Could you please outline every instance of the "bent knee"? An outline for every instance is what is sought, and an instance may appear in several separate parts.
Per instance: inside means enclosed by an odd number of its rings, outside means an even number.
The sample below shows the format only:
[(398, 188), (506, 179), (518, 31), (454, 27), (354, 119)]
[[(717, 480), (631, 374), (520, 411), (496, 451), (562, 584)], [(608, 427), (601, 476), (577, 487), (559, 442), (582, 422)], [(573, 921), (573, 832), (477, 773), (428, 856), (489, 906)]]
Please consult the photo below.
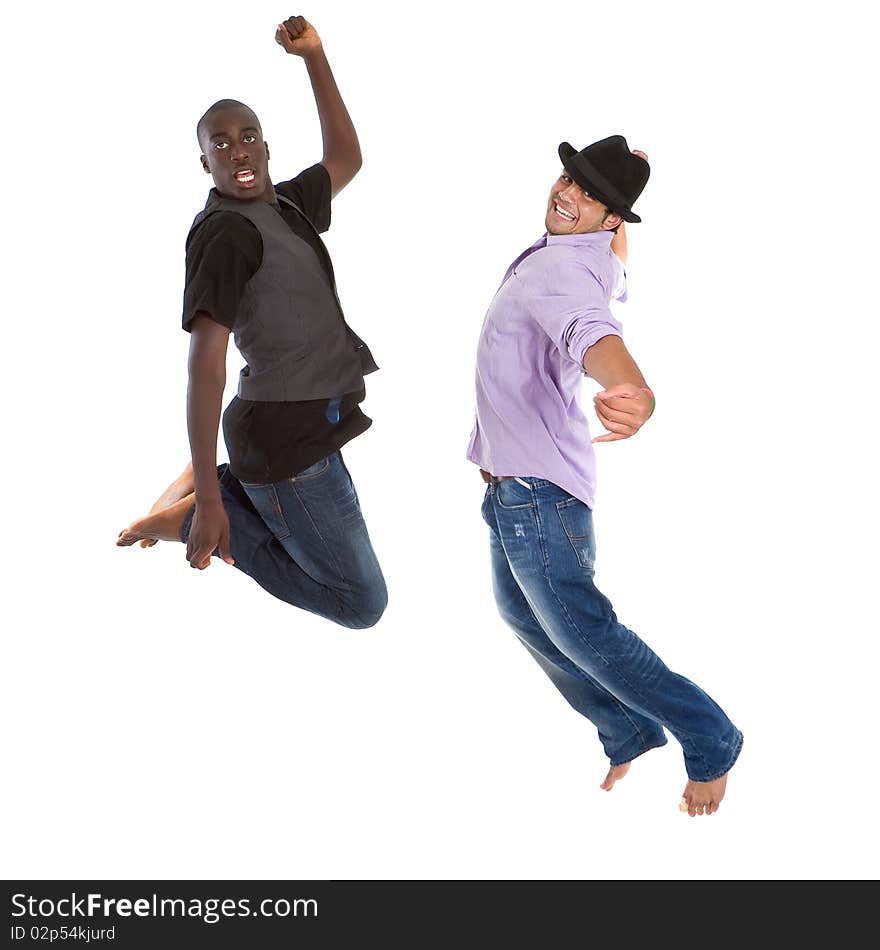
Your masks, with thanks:
[(352, 601), (348, 613), (348, 621), (344, 624), (351, 629), (367, 629), (376, 625), (383, 615), (386, 609), (388, 600), (387, 591), (383, 584), (382, 588), (370, 590), (357, 599)]

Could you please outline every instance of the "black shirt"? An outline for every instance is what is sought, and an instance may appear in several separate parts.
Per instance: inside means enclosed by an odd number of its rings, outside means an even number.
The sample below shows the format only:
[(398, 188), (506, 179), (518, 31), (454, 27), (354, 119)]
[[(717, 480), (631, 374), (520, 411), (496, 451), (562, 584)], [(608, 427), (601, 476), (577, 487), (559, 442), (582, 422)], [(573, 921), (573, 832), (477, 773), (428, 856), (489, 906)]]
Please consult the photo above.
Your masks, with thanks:
[[(293, 402), (273, 402), (245, 400), (235, 396), (223, 414), (223, 430), (233, 475), (243, 482), (263, 484), (287, 479), (335, 451), (365, 431), (373, 422), (358, 408), (366, 393), (363, 387), (357, 392), (341, 394), (336, 398)], [(234, 212), (219, 211), (207, 217), (191, 235), (187, 243), (183, 327), (188, 331), (195, 314), (201, 311), (232, 331), (244, 287), (261, 266), (263, 248), (260, 233), (250, 220)], [(330, 221), (331, 182), (325, 167), (319, 163), (301, 172), (295, 179), (275, 185), (275, 192), (294, 201), (320, 233), (329, 229)], [(332, 286), (332, 266), (326, 249), (295, 210), (277, 202), (273, 206), (292, 230), (314, 249)]]

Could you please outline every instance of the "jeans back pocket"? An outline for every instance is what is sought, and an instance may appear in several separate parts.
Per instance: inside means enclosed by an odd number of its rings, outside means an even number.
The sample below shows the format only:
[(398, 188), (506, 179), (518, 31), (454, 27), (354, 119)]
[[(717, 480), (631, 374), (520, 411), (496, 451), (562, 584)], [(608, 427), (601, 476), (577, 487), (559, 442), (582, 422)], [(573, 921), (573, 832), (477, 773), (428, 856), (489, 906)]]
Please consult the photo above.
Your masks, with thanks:
[(565, 533), (577, 558), (580, 567), (592, 573), (594, 568), (595, 554), (595, 540), (591, 509), (578, 499), (571, 497), (555, 503)]

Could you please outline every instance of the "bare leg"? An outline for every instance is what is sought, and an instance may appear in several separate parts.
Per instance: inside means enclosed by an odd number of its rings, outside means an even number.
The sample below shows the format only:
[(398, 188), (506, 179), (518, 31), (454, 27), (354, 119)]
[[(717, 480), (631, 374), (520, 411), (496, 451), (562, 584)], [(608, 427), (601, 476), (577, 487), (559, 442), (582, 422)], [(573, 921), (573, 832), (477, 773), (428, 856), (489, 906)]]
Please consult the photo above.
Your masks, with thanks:
[[(194, 477), (192, 465), (190, 461), (183, 471), (164, 491), (151, 508), (149, 514), (154, 514), (172, 505), (176, 502), (190, 494), (194, 491)], [(140, 541), (141, 548), (151, 547), (157, 543), (157, 538), (145, 538)]]
[(714, 814), (718, 809), (725, 793), (728, 773), (711, 782), (702, 782), (688, 781), (679, 808), (682, 812), (686, 811), (691, 817)]
[(138, 541), (149, 540), (154, 542), (158, 540), (179, 541), (181, 528), (185, 517), (195, 504), (195, 494), (191, 493), (178, 500), (133, 522), (129, 527), (120, 532), (116, 546), (131, 546)]

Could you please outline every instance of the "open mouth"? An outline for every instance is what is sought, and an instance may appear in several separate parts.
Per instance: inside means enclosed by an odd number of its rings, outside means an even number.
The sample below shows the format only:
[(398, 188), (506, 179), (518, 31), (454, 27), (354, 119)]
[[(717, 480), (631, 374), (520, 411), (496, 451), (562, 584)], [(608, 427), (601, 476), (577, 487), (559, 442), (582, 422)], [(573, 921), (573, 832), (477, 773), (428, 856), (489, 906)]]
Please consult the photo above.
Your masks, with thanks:
[(255, 174), (253, 170), (249, 169), (242, 169), (234, 172), (234, 177), (237, 182), (244, 184), (248, 184), (253, 182), (255, 178)]
[(554, 210), (557, 215), (564, 220), (570, 222), (577, 220), (577, 216), (560, 207), (558, 203), (554, 202)]

